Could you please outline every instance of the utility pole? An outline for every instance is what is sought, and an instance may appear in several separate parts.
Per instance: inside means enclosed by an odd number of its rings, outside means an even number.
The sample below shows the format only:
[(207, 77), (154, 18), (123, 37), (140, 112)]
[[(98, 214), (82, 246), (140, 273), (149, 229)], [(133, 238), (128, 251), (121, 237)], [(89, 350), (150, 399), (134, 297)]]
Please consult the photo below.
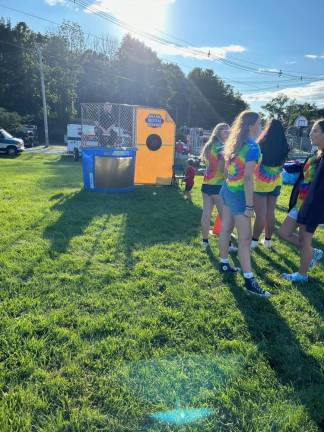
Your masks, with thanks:
[(47, 118), (47, 110), (46, 99), (45, 90), (44, 75), (43, 68), (42, 53), (42, 49), (41, 44), (36, 44), (36, 48), (38, 53), (41, 83), (42, 100), (43, 106), (44, 127), (45, 135), (45, 147), (48, 147), (49, 145), (48, 125)]

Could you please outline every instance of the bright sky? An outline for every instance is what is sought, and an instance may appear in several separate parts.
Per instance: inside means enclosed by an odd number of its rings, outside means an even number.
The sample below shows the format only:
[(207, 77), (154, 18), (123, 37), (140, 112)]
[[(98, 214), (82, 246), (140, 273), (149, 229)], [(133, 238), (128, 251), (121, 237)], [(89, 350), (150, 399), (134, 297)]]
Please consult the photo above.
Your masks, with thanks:
[[(78, 22), (85, 31), (98, 35), (106, 34), (121, 39), (126, 30), (97, 15), (106, 12), (128, 24), (136, 37), (143, 38), (138, 32), (149, 32), (149, 38), (144, 38), (145, 43), (157, 51), (160, 58), (178, 64), (186, 74), (194, 67), (210, 68), (228, 83), (243, 94), (244, 98), (253, 109), (258, 109), (268, 100), (280, 93), (284, 93), (300, 102), (315, 102), (319, 107), (324, 107), (324, 7), (323, 0), (310, 0), (306, 3), (293, 0), (141, 0), (15, 0), (8, 1), (0, 0), (0, 16), (10, 19), (13, 24), (23, 20), (35, 31), (44, 31), (54, 26), (35, 17), (29, 16), (21, 12), (28, 13), (60, 23), (65, 19)], [(151, 35), (166, 39), (166, 44), (160, 44), (152, 41)], [(23, 12), (6, 9), (2, 6), (8, 6)], [(80, 4), (89, 6), (86, 10)]]

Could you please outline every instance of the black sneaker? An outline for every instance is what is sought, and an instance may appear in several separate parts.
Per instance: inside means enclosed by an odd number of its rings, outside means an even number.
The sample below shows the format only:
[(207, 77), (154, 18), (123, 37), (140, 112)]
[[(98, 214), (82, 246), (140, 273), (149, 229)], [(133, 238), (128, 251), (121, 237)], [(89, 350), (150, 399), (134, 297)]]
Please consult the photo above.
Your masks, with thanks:
[(219, 271), (222, 273), (234, 273), (240, 271), (240, 269), (236, 267), (231, 266), (229, 263), (224, 263), (220, 262), (219, 265)]
[(247, 289), (249, 293), (260, 296), (265, 298), (270, 296), (272, 295), (268, 292), (263, 290), (259, 285), (257, 281), (254, 277), (250, 278), (244, 278), (245, 282), (245, 288)]

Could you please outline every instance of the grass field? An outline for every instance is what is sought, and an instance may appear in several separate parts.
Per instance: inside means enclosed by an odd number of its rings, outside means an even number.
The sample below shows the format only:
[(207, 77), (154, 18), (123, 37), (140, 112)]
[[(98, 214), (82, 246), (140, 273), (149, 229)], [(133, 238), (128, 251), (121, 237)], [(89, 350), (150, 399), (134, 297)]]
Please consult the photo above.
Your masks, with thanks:
[[(26, 154), (16, 159), (1, 158), (0, 214), (2, 222), (0, 232), (0, 305), (1, 321), (0, 350), (0, 431), (114, 431), (311, 431), (324, 430), (324, 347), (323, 343), (324, 265), (320, 264), (311, 273), (311, 282), (306, 286), (295, 286), (280, 280), (280, 272), (296, 270), (298, 254), (283, 242), (274, 241), (275, 253), (261, 247), (253, 252), (253, 265), (265, 288), (274, 294), (269, 300), (251, 297), (243, 290), (241, 275), (222, 278), (217, 269), (218, 253), (216, 239), (211, 239), (211, 252), (201, 252), (199, 226), (201, 213), (200, 178), (194, 187), (194, 205), (185, 202), (180, 191), (169, 187), (138, 187), (133, 194), (115, 195), (82, 192), (81, 164), (62, 160), (60, 156)], [(197, 422), (180, 426), (190, 415), (176, 416), (174, 425), (153, 421), (153, 414), (177, 408), (210, 409), (212, 414)], [(284, 218), (290, 189), (285, 187), (278, 206), (278, 223)], [(316, 245), (324, 247), (324, 232), (321, 228), (316, 235)]]

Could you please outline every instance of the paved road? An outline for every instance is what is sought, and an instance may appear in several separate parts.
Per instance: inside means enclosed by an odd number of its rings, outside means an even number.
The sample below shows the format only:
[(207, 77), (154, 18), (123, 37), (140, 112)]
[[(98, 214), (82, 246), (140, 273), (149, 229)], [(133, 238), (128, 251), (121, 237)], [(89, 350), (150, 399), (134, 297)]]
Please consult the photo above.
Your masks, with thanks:
[(66, 146), (62, 146), (57, 145), (53, 146), (50, 146), (46, 148), (45, 146), (38, 146), (30, 148), (26, 148), (24, 152), (31, 153), (52, 154), (62, 154), (66, 153), (67, 149)]

